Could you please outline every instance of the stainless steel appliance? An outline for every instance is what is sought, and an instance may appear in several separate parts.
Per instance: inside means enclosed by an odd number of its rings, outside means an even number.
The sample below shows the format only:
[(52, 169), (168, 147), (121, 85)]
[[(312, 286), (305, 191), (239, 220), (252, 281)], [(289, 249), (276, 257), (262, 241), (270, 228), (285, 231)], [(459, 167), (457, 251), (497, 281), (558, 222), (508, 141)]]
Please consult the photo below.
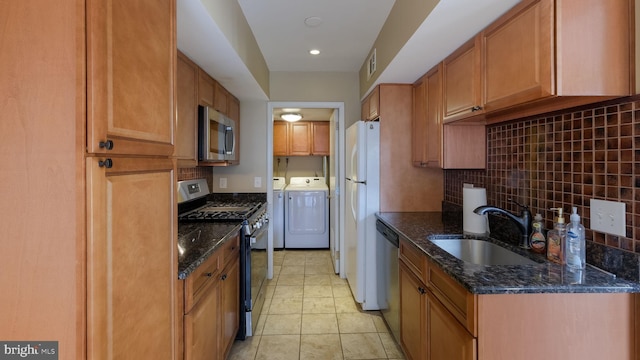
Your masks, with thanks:
[(382, 250), (378, 255), (378, 288), (383, 290), (379, 292), (379, 302), (382, 314), (397, 342), (400, 343), (400, 302), (399, 279), (399, 265), (398, 261), (399, 251), (399, 235), (380, 221), (376, 220), (376, 226), (377, 232), (376, 241)]
[(198, 124), (198, 160), (206, 162), (209, 161), (230, 161), (237, 160), (235, 139), (236, 125), (235, 121), (227, 117), (210, 107), (198, 106), (199, 119)]
[(179, 193), (179, 214), (178, 219), (179, 223), (199, 221), (204, 222), (233, 222), (242, 223), (240, 247), (240, 278), (239, 329), (236, 338), (243, 339), (253, 334), (265, 300), (265, 283), (267, 272), (267, 256), (265, 250), (254, 248), (253, 244), (267, 237), (268, 219), (266, 204), (262, 202), (213, 202), (206, 200), (209, 192), (206, 180), (202, 179), (183, 181), (178, 183)]

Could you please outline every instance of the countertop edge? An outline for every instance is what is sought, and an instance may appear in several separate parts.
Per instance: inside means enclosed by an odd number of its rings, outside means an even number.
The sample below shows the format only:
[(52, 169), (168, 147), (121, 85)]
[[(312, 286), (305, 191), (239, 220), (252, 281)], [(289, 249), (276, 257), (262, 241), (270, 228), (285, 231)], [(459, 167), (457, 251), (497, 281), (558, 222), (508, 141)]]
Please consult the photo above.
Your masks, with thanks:
[(178, 271), (178, 280), (184, 280), (203, 263), (217, 250), (240, 231), (242, 224), (238, 223), (225, 235), (220, 239), (214, 243), (206, 250), (196, 259), (190, 262), (188, 266), (183, 269)]

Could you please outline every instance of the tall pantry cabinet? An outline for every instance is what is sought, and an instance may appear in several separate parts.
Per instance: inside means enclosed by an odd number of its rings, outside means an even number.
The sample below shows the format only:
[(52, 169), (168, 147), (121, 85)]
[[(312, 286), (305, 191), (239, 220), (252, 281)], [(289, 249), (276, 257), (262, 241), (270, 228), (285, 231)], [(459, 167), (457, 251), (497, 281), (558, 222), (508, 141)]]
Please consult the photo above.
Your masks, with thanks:
[(3, 117), (0, 126), (1, 196), (0, 214), (3, 220), (0, 237), (4, 239), (0, 259), (3, 266), (0, 285), (5, 291), (0, 300), (0, 338), (4, 340), (59, 341), (59, 359), (97, 359), (130, 358), (175, 359), (179, 353), (175, 288), (177, 279), (175, 182), (175, 160), (169, 157), (173, 153), (174, 83), (176, 62), (175, 31), (175, 0), (139, 0), (133, 1), (83, 0), (54, 2), (26, 1), (7, 3), (0, 15), (3, 30), (0, 70), (2, 74), (0, 109)]

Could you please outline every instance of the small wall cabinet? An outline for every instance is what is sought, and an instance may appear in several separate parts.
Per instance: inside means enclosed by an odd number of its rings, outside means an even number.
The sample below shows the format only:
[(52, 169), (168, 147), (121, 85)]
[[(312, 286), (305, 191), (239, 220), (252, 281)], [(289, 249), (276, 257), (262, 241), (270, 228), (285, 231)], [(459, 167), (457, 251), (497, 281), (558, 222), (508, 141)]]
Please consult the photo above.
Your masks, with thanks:
[(364, 100), (361, 105), (361, 119), (367, 121), (374, 120), (378, 118), (380, 114), (379, 110), (380, 102), (380, 94), (379, 87), (376, 86), (368, 96)]
[(328, 121), (301, 121), (290, 123), (283, 121), (274, 121), (274, 156), (327, 156), (330, 154), (329, 141), (329, 130), (330, 126)]

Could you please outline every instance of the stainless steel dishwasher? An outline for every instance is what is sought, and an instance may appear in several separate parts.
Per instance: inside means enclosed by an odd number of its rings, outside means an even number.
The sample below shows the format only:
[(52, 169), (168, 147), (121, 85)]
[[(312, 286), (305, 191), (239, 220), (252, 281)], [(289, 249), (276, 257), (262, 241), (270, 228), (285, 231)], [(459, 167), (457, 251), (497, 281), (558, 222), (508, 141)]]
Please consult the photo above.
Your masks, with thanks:
[(382, 314), (392, 333), (398, 343), (400, 342), (400, 304), (399, 281), (399, 266), (398, 262), (399, 250), (399, 235), (379, 220), (376, 220), (377, 237), (376, 235), (377, 248), (381, 250), (378, 255), (379, 266), (378, 267), (378, 286), (379, 302)]

